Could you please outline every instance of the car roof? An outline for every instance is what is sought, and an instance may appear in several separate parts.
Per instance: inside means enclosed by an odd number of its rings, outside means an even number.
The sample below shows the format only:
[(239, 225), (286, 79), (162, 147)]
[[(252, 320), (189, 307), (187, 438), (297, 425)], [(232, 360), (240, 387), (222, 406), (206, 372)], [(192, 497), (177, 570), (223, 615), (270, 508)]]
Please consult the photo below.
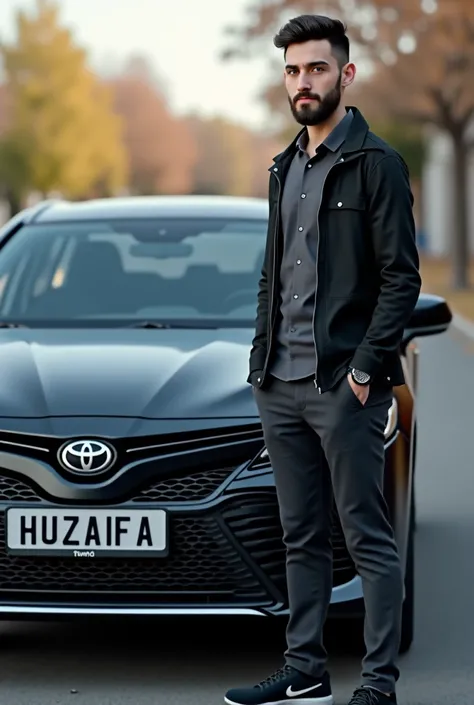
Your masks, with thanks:
[(177, 196), (133, 196), (98, 199), (79, 202), (71, 202), (61, 200), (50, 202), (36, 209), (30, 220), (35, 223), (72, 222), (94, 220), (124, 219), (164, 217), (179, 218), (193, 217), (214, 218), (252, 218), (264, 219), (268, 217), (268, 203), (267, 199), (227, 196), (175, 195)]

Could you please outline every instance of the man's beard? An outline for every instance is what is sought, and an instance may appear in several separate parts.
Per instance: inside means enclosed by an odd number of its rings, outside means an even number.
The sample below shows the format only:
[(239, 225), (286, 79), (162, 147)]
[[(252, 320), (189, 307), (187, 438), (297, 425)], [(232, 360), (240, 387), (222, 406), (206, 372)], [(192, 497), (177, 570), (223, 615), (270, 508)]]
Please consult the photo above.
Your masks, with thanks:
[[(300, 93), (292, 99), (288, 97), (291, 110), (293, 116), (298, 123), (305, 126), (312, 126), (319, 125), (327, 121), (337, 109), (341, 101), (341, 86), (339, 77), (335, 87), (326, 94), (322, 100), (319, 95), (311, 93)], [(315, 108), (312, 103), (302, 104), (298, 108), (297, 101), (303, 97), (315, 99), (319, 103)]]

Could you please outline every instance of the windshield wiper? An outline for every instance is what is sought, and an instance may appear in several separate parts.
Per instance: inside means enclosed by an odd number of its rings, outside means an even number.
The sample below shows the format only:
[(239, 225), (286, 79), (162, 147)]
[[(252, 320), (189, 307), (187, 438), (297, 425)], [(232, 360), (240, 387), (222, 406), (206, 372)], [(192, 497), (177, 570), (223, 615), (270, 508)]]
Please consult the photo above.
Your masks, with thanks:
[(167, 323), (147, 321), (140, 321), (129, 325), (128, 327), (135, 328), (148, 328), (163, 329), (170, 328), (170, 325)]
[(218, 327), (214, 324), (209, 325), (200, 321), (195, 323), (179, 322), (144, 321), (139, 321), (129, 325), (130, 328), (169, 329), (180, 329), (216, 328)]
[(16, 322), (12, 322), (0, 321), (0, 328), (27, 328), (27, 325)]

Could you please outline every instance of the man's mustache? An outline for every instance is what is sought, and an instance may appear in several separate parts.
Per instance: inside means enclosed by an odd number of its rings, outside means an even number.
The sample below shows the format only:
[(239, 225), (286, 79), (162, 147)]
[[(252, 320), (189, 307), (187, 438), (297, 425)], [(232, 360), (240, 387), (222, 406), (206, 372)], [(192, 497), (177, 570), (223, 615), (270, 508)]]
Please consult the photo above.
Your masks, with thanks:
[(319, 95), (310, 93), (298, 93), (293, 99), (295, 106), (298, 101), (298, 100), (306, 98), (307, 99), (313, 99), (319, 102), (321, 101), (321, 99)]

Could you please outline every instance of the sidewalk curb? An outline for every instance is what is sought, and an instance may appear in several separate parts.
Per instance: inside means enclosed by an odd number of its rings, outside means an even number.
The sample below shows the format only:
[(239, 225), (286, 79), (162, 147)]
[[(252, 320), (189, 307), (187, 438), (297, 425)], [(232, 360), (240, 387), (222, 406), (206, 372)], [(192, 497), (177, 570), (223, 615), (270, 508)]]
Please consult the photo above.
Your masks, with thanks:
[(453, 313), (452, 326), (458, 329), (459, 331), (472, 340), (474, 340), (474, 322), (471, 321), (456, 313)]

